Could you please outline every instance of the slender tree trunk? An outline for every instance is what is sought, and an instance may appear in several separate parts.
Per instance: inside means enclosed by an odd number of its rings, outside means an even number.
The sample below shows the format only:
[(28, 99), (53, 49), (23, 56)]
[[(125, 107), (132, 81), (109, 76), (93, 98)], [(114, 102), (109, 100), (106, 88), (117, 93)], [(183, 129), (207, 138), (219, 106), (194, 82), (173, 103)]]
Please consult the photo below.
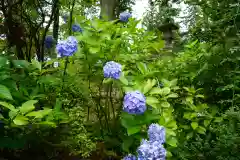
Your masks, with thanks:
[(116, 17), (115, 13), (116, 5), (117, 0), (100, 0), (101, 12), (100, 14), (101, 18), (105, 18), (106, 16), (107, 20), (114, 20)]

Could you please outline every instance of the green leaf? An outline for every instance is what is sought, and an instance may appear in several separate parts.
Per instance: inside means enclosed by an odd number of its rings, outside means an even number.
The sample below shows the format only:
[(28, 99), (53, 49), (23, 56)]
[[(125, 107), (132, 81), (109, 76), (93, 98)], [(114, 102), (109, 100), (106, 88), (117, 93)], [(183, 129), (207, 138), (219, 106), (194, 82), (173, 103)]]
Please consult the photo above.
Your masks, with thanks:
[(169, 98), (177, 98), (178, 96), (178, 94), (176, 93), (172, 93), (167, 96)]
[(25, 60), (14, 60), (12, 61), (15, 68), (28, 68), (29, 64), (30, 63)]
[(221, 117), (216, 117), (214, 121), (215, 122), (217, 122), (218, 123), (223, 121), (223, 118)]
[(146, 103), (150, 106), (154, 107), (155, 105), (159, 103), (158, 99), (155, 97), (146, 97)]
[(107, 84), (111, 83), (113, 79), (109, 78), (104, 78), (103, 83), (103, 84)]
[(56, 123), (48, 121), (42, 121), (44, 122), (35, 123), (41, 125), (45, 125), (53, 127), (56, 127)]
[(167, 139), (166, 143), (167, 141), (167, 145), (168, 144), (173, 147), (177, 147), (177, 139), (174, 137), (170, 137), (172, 138)]
[(35, 100), (30, 100), (26, 102), (22, 104), (23, 105), (19, 108), (21, 113), (25, 114), (26, 113), (31, 111), (35, 109), (34, 103), (35, 104), (39, 101)]
[(166, 129), (166, 135), (172, 136), (176, 136), (176, 132), (175, 134), (174, 130), (167, 128)]
[(132, 135), (139, 132), (141, 130), (141, 126), (137, 126), (128, 128), (127, 129), (128, 136)]
[(142, 74), (145, 74), (147, 72), (147, 68), (145, 63), (139, 62), (138, 64), (137, 62), (137, 67)]
[(37, 69), (40, 71), (41, 71), (42, 67), (40, 62), (36, 60), (33, 59), (32, 61), (32, 65)]
[(11, 119), (12, 119), (18, 114), (18, 110), (11, 110), (8, 114), (10, 118)]
[(11, 100), (13, 100), (12, 96), (9, 90), (6, 86), (2, 85), (0, 85), (0, 98)]
[(123, 140), (122, 147), (122, 148), (125, 152), (129, 152), (129, 149), (133, 143), (134, 142), (132, 137), (127, 137), (127, 138)]
[(4, 106), (5, 108), (9, 108), (8, 109), (13, 111), (16, 110), (14, 106), (13, 105), (6, 102), (0, 102), (0, 105)]
[(149, 79), (148, 79), (144, 86), (143, 91), (144, 94), (148, 92), (148, 91), (152, 89), (152, 87), (156, 84), (152, 83), (153, 82)]
[(167, 157), (172, 157), (173, 156), (171, 152), (169, 151), (167, 151)]
[(162, 107), (166, 108), (170, 107), (170, 103), (166, 101), (164, 102), (162, 102), (161, 105)]
[(168, 87), (164, 87), (162, 90), (162, 95), (168, 95), (171, 91), (172, 90)]
[(196, 122), (192, 122), (191, 125), (194, 130), (198, 127), (198, 123)]
[(189, 132), (191, 133), (188, 133), (186, 137), (187, 139), (187, 140), (193, 137), (193, 132)]
[(8, 59), (5, 57), (0, 57), (0, 68), (1, 68), (7, 65), (7, 63)]
[(21, 115), (18, 116), (13, 120), (14, 124), (19, 125), (27, 125), (28, 123), (28, 118), (27, 118), (23, 116), (19, 116)]
[(201, 134), (205, 134), (206, 133), (206, 129), (204, 127), (200, 126), (197, 128), (197, 132)]
[(126, 76), (121, 75), (120, 79), (119, 77), (120, 82), (124, 84), (124, 85), (128, 85), (128, 80), (124, 77)]
[(158, 94), (162, 95), (163, 92), (161, 88), (153, 87), (155, 88), (152, 88), (149, 94), (154, 95), (154, 94)]
[(200, 98), (204, 98), (204, 95), (201, 95), (199, 94), (194, 97)]
[(29, 117), (42, 118), (46, 116), (47, 115), (49, 115), (52, 111), (52, 109), (46, 108), (44, 110), (34, 111), (27, 114), (26, 116)]
[(207, 127), (210, 123), (212, 121), (208, 120), (204, 120), (204, 126)]

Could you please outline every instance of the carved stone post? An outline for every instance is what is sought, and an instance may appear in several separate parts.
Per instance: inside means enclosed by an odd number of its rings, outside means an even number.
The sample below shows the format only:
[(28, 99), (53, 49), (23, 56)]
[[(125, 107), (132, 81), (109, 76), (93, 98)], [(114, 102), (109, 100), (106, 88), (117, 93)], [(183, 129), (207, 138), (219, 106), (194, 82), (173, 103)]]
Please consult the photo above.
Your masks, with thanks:
[(165, 48), (167, 48), (171, 49), (173, 46), (172, 47), (172, 42), (174, 38), (173, 32), (174, 30), (178, 30), (179, 28), (178, 26), (173, 23), (169, 22), (165, 24), (159, 26), (158, 28), (163, 34), (163, 40), (165, 40)]

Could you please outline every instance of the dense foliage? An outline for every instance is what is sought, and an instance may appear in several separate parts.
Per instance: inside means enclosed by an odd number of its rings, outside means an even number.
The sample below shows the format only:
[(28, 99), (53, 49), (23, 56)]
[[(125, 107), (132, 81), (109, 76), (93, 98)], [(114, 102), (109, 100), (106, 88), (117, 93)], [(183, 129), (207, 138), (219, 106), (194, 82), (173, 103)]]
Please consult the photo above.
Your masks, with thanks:
[[(186, 2), (196, 15), (188, 17), (191, 22), (184, 40), (178, 33), (172, 50), (166, 49), (157, 24), (174, 23), (174, 17), (178, 14), (178, 10), (172, 8), (172, 3), (179, 2), (163, 0), (149, 1), (153, 8), (144, 19), (148, 30), (136, 27), (140, 21), (135, 19), (133, 15), (125, 10), (130, 8), (131, 1), (118, 1), (118, 10), (114, 10), (119, 18), (112, 21), (107, 21), (96, 17), (89, 19), (83, 14), (88, 9), (97, 5), (98, 1), (73, 0), (69, 1), (56, 0), (50, 1), (38, 0), (34, 2), (13, 0), (0, 3), (3, 16), (2, 32), (7, 38), (1, 38), (0, 73), (0, 158), (11, 159), (57, 159), (91, 159), (95, 160), (118, 159), (130, 160), (165, 159), (181, 160), (190, 159), (224, 159), (235, 160), (240, 159), (238, 152), (240, 148), (240, 119), (239, 115), (240, 95), (240, 51), (239, 47), (240, 41), (239, 34), (240, 4), (233, 1), (227, 2), (223, 0), (206, 1), (190, 0)], [(52, 8), (51, 13), (45, 10), (46, 7)], [(163, 9), (154, 11), (155, 6)], [(21, 27), (24, 31), (17, 33)]]

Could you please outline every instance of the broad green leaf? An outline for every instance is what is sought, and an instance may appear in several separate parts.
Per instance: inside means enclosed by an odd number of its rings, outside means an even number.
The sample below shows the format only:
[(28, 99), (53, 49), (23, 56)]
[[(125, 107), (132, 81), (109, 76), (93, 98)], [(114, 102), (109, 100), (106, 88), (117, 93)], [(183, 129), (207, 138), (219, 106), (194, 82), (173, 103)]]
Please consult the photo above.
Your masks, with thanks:
[(5, 57), (0, 57), (0, 68), (1, 68), (7, 65), (8, 59)]
[(189, 139), (193, 137), (193, 132), (191, 132), (187, 134), (186, 138)]
[(170, 137), (172, 138), (167, 139), (166, 143), (173, 147), (177, 147), (177, 139), (174, 137)]
[(218, 123), (223, 121), (223, 118), (221, 117), (216, 117), (214, 121), (215, 122), (217, 122)]
[(134, 142), (132, 137), (127, 137), (129, 138), (124, 139), (122, 144), (122, 148), (125, 152), (129, 152), (129, 149), (133, 143)]
[(171, 152), (169, 151), (167, 151), (167, 157), (172, 157), (173, 156)]
[(183, 117), (186, 119), (191, 120), (191, 114), (193, 113), (185, 112)]
[(193, 104), (193, 97), (189, 96), (186, 98), (186, 102), (191, 103), (189, 104)]
[(12, 119), (18, 114), (18, 110), (11, 110), (8, 114), (10, 118), (11, 119)]
[(28, 120), (29, 119), (23, 116), (19, 116), (21, 115), (18, 116), (13, 120), (14, 124), (19, 125), (25, 125), (29, 123)]
[(130, 87), (123, 87), (124, 92), (134, 91), (134, 89)]
[(200, 126), (197, 128), (197, 132), (201, 134), (205, 134), (206, 133), (206, 129), (204, 127)]
[(176, 93), (172, 93), (167, 96), (169, 98), (177, 98), (178, 96), (178, 94)]
[(146, 64), (145, 64), (141, 62), (139, 62), (138, 64), (137, 62), (137, 67), (142, 74), (144, 74), (148, 71), (147, 70)]
[(172, 90), (168, 87), (164, 87), (162, 90), (162, 95), (165, 96), (163, 95), (168, 95), (171, 91)]
[(169, 87), (173, 87), (177, 85), (178, 80), (176, 79), (173, 80), (169, 82), (169, 84), (170, 82)]
[[(148, 92), (148, 91), (152, 89), (153, 85), (152, 86), (152, 82), (149, 78), (145, 84), (144, 83), (143, 92), (144, 94)], [(154, 83), (154, 85), (155, 85), (155, 84)]]
[(42, 118), (52, 112), (52, 109), (46, 108), (44, 110), (34, 111), (27, 114), (26, 116), (29, 117)]
[(127, 129), (128, 136), (132, 135), (139, 132), (141, 130), (141, 126), (137, 126), (128, 128)]
[(6, 102), (0, 102), (0, 105), (6, 107), (4, 108), (8, 108), (10, 110), (14, 111), (15, 109), (15, 107), (13, 105)]
[(204, 95), (201, 95), (199, 94), (194, 97), (200, 98), (204, 98)]
[(210, 123), (212, 121), (208, 120), (204, 120), (204, 126), (207, 127)]
[(41, 125), (45, 125), (53, 127), (56, 127), (56, 123), (48, 121), (42, 121), (44, 122), (35, 123)]
[(163, 92), (161, 88), (153, 87), (155, 88), (152, 88), (149, 94), (151, 95), (158, 94), (162, 95)]
[(175, 134), (174, 130), (167, 128), (166, 129), (166, 135), (169, 136), (167, 135), (172, 136), (176, 136), (176, 132)]
[(128, 85), (128, 80), (124, 77), (126, 76), (121, 75), (120, 79), (119, 77), (120, 82), (124, 84), (124, 85)]
[(36, 60), (33, 59), (32, 61), (32, 65), (40, 71), (41, 71), (42, 67), (40, 62)]
[(104, 78), (103, 83), (104, 84), (108, 84), (112, 82), (114, 80), (110, 78)]
[(39, 101), (35, 100), (30, 100), (26, 102), (22, 104), (23, 105), (19, 108), (21, 113), (25, 114), (26, 113), (31, 111), (35, 109), (34, 103), (35, 104)]
[(25, 60), (14, 60), (12, 61), (15, 68), (28, 68), (29, 64), (30, 63)]
[(191, 125), (194, 130), (198, 127), (198, 123), (196, 122), (192, 122)]
[(177, 126), (176, 121), (173, 120), (169, 122), (169, 124), (168, 122), (166, 126), (169, 128), (173, 129), (177, 129)]
[(162, 107), (166, 108), (170, 107), (170, 103), (166, 101), (164, 102), (162, 102), (161, 105)]
[(0, 98), (4, 99), (13, 100), (12, 96), (9, 90), (6, 86), (2, 85), (0, 85)]
[(148, 105), (153, 107), (154, 106), (159, 103), (158, 99), (155, 97), (146, 97), (146, 102)]

